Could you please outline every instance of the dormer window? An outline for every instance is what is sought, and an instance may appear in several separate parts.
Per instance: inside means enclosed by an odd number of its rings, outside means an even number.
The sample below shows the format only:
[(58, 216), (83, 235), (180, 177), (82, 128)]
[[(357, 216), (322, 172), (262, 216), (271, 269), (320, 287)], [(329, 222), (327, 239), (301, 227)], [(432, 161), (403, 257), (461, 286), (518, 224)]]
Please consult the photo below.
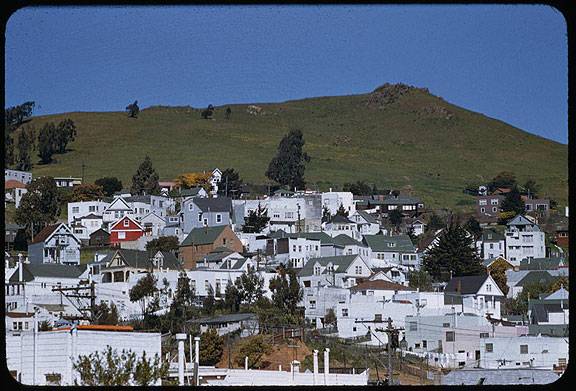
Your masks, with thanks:
[(388, 243), (388, 247), (395, 247), (396, 245), (396, 243)]
[(316, 275), (320, 275), (321, 273), (321, 267), (317, 265), (314, 268), (314, 274)]

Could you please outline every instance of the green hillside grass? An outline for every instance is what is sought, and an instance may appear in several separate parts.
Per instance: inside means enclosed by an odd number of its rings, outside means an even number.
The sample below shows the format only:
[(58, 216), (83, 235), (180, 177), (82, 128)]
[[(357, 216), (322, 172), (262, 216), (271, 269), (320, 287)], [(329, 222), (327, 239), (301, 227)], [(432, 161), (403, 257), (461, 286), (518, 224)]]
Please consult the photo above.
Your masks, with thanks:
[[(200, 117), (201, 110), (188, 107), (152, 107), (142, 110), (137, 119), (130, 118), (123, 112), (76, 112), (32, 118), (31, 124), (38, 130), (47, 120), (56, 122), (68, 117), (77, 124), (78, 134), (68, 153), (55, 156), (56, 162), (48, 165), (34, 164), (33, 175), (81, 176), (83, 161), (85, 165), (85, 180), (91, 182), (103, 176), (118, 176), (127, 187), (137, 167), (145, 155), (149, 155), (161, 179), (174, 179), (179, 173), (232, 167), (239, 171), (246, 183), (269, 183), (264, 174), (281, 138), (292, 128), (301, 128), (306, 142), (305, 149), (312, 159), (306, 169), (306, 179), (310, 187), (322, 190), (358, 180), (374, 183), (380, 188), (411, 189), (430, 206), (470, 208), (474, 198), (461, 193), (466, 183), (488, 180), (502, 170), (513, 171), (521, 183), (531, 177), (543, 186), (542, 194), (553, 197), (561, 205), (566, 205), (568, 189), (567, 146), (525, 132), (502, 122), (455, 106), (422, 90), (413, 90), (381, 108), (368, 107), (366, 101), (370, 94), (315, 98), (271, 104), (255, 104), (263, 108), (264, 114), (257, 116), (247, 114), (247, 105), (231, 105), (232, 113), (230, 120), (224, 118), (224, 106), (216, 108), (214, 120), (205, 120)], [(453, 118), (446, 119), (443, 110), (450, 112)]]

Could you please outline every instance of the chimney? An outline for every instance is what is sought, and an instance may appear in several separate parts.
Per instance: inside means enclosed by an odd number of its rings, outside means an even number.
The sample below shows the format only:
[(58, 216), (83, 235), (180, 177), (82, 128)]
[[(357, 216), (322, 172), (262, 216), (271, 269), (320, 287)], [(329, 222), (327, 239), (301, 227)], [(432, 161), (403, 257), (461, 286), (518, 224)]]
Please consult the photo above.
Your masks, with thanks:
[(245, 356), (245, 362), (244, 360), (245, 365), (245, 369), (247, 372), (248, 368), (248, 356)]
[(23, 280), (23, 258), (21, 253), (19, 253), (18, 256), (18, 263), (19, 261), (18, 268), (18, 274), (19, 280), (17, 281), (22, 282)]

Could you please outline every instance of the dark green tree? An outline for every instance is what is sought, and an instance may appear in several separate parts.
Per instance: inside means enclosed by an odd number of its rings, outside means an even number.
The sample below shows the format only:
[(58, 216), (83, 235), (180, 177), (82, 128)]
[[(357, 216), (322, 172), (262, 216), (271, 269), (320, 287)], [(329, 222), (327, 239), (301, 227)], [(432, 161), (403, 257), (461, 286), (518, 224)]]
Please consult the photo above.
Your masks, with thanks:
[(225, 309), (232, 313), (235, 313), (239, 311), (242, 298), (235, 284), (230, 280), (229, 280), (225, 290), (223, 305)]
[(202, 342), (200, 345), (200, 360), (200, 365), (208, 365), (212, 366), (219, 362), (223, 352), (224, 343), (224, 339), (218, 335), (217, 329), (210, 328), (206, 332), (202, 333), (200, 337)]
[(304, 175), (305, 167), (305, 163), (310, 161), (310, 157), (302, 150), (305, 143), (301, 130), (291, 130), (281, 141), (278, 148), (276, 156), (272, 159), (266, 172), (266, 176), (270, 179), (275, 181), (283, 186), (288, 186), (292, 189), (296, 188), (301, 189), (305, 187)]
[(330, 211), (327, 206), (324, 205), (323, 207), (322, 214), (322, 223), (328, 223), (331, 221), (332, 217)]
[(214, 110), (215, 110), (213, 105), (211, 103), (203, 112), (202, 110), (201, 117), (204, 119), (211, 119), (213, 118)]
[(435, 232), (436, 230), (441, 229), (446, 227), (446, 222), (439, 216), (435, 213), (433, 213), (430, 217), (427, 225), (426, 230), (427, 231)]
[(18, 170), (27, 171), (31, 170), (32, 166), (31, 158), (32, 152), (34, 148), (34, 130), (29, 127), (24, 127), (18, 135), (17, 139), (18, 159), (17, 157), (16, 167)]
[(67, 118), (59, 123), (56, 128), (55, 137), (55, 148), (57, 153), (65, 153), (67, 145), (72, 141), (74, 141), (77, 134), (77, 130), (75, 124), (71, 119)]
[(187, 320), (193, 312), (193, 306), (195, 295), (190, 286), (190, 279), (185, 271), (180, 271), (178, 278), (177, 287), (171, 306), (171, 310), (175, 317), (183, 321)]
[(470, 216), (468, 220), (466, 222), (464, 226), (465, 229), (477, 239), (482, 235), (482, 229), (479, 222), (478, 221), (474, 216)]
[(28, 192), (23, 195), (20, 206), (16, 211), (15, 219), (16, 223), (26, 227), (29, 230), (31, 238), (43, 228), (49, 224), (55, 223), (60, 213), (60, 204), (59, 193), (53, 177), (36, 177), (27, 187)]
[(294, 270), (285, 268), (282, 264), (277, 270), (277, 275), (271, 279), (269, 287), (272, 292), (272, 303), (279, 309), (289, 313), (290, 314), (295, 314), (298, 304), (302, 299), (303, 293)]
[(136, 284), (129, 290), (129, 297), (131, 302), (139, 302), (144, 317), (157, 310), (158, 310), (155, 299), (158, 291), (157, 285), (157, 278), (151, 273), (147, 273), (144, 277), (140, 278)]
[(203, 301), (203, 306), (202, 306), (204, 313), (208, 315), (212, 315), (214, 313), (216, 301), (215, 302), (214, 290), (211, 285), (210, 285), (206, 296)]
[(395, 209), (388, 213), (388, 218), (391, 224), (397, 229), (402, 223), (403, 217), (402, 213), (399, 209)]
[(29, 101), (20, 105), (12, 107), (5, 109), (5, 128), (9, 133), (13, 131), (21, 125), (27, 120), (31, 117), (34, 109), (35, 103), (34, 101)]
[(159, 177), (157, 173), (153, 167), (150, 157), (146, 156), (143, 162), (141, 163), (132, 179), (131, 193), (140, 195), (143, 194), (158, 194), (160, 190), (158, 182)]
[(486, 272), (476, 251), (474, 244), (474, 240), (460, 225), (452, 224), (440, 234), (438, 244), (430, 249), (423, 259), (423, 269), (436, 281), (449, 281), (451, 271), (453, 276), (478, 275)]
[(74, 186), (70, 195), (68, 202), (94, 201), (102, 199), (104, 196), (104, 194), (101, 187), (97, 185), (93, 184), (82, 184), (80, 185)]
[(103, 177), (95, 181), (95, 184), (102, 187), (103, 191), (106, 196), (112, 196), (116, 192), (121, 191), (123, 187), (122, 182), (118, 178), (114, 177)]
[(524, 185), (523, 187), (524, 193), (534, 198), (538, 198), (538, 194), (541, 188), (542, 187), (533, 180), (534, 179), (529, 179)]
[(116, 305), (113, 302), (109, 307), (106, 302), (102, 302), (94, 307), (94, 324), (105, 325), (118, 325), (119, 315)]
[(264, 279), (258, 273), (254, 267), (248, 266), (247, 271), (243, 272), (241, 276), (237, 278), (235, 283), (238, 294), (241, 300), (246, 304), (251, 305), (264, 295)]
[(14, 163), (15, 158), (14, 147), (14, 141), (12, 137), (8, 132), (9, 131), (5, 131), (5, 166), (8, 167), (12, 166)]
[(502, 292), (507, 295), (509, 288), (507, 284), (507, 278), (506, 274), (507, 266), (502, 262), (498, 262), (493, 264), (490, 270), (490, 274)]
[(38, 136), (38, 154), (43, 164), (47, 164), (52, 162), (52, 157), (57, 149), (56, 141), (57, 139), (57, 129), (54, 123), (48, 121), (40, 130)]
[(238, 353), (235, 360), (238, 365), (243, 366), (244, 364), (245, 357), (248, 357), (249, 369), (259, 368), (263, 357), (272, 352), (272, 345), (267, 340), (266, 336), (260, 334), (245, 339), (240, 342), (238, 349)]
[(218, 194), (224, 196), (229, 196), (236, 199), (240, 196), (243, 182), (238, 173), (232, 168), (226, 168), (222, 173), (221, 179), (218, 188)]
[(267, 226), (270, 219), (267, 214), (267, 209), (263, 207), (259, 204), (257, 209), (249, 211), (248, 217), (245, 218), (245, 222), (242, 228), (242, 233), (260, 233)]
[(168, 252), (172, 252), (172, 253), (176, 252), (179, 248), (179, 242), (177, 236), (161, 236), (146, 243), (146, 250), (150, 252), (151, 256), (155, 254), (159, 251)]
[(336, 214), (338, 216), (348, 217), (348, 211), (344, 208), (343, 204), (340, 204), (339, 208), (337, 209)]
[(232, 111), (230, 107), (227, 107), (226, 110), (225, 115), (225, 119), (228, 120), (230, 119), (231, 113)]
[(355, 195), (360, 195), (364, 196), (371, 195), (374, 193), (374, 189), (370, 187), (371, 186), (367, 184), (363, 181), (358, 181), (354, 183), (345, 183), (343, 186), (343, 191), (352, 193)]
[(127, 113), (130, 118), (137, 118), (138, 115), (140, 110), (138, 105), (138, 101), (137, 100), (133, 103), (128, 105), (126, 108)]
[(521, 197), (520, 191), (517, 186), (513, 186), (510, 192), (506, 193), (503, 201), (501, 207), (502, 212), (514, 212), (515, 215), (517, 215), (525, 213), (525, 204)]

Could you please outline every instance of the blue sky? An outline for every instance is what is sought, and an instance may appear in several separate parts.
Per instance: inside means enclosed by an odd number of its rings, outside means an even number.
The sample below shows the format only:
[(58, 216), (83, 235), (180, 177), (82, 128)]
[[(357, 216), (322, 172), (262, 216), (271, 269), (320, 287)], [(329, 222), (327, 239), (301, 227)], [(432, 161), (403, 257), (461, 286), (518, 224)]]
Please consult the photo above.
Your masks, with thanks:
[(564, 17), (552, 7), (536, 5), (457, 5), (451, 6), (369, 5), (301, 6), (74, 7), (25, 8), (12, 15), (7, 24), (5, 53), (6, 105), (11, 106), (30, 100), (38, 102), (37, 114), (77, 111), (118, 111), (137, 98), (141, 107), (160, 104), (204, 107), (210, 104), (273, 102), (309, 97), (366, 93), (387, 82), (401, 82), (422, 87), (452, 103), (504, 121), (522, 129), (563, 143), (567, 142), (567, 33)]

